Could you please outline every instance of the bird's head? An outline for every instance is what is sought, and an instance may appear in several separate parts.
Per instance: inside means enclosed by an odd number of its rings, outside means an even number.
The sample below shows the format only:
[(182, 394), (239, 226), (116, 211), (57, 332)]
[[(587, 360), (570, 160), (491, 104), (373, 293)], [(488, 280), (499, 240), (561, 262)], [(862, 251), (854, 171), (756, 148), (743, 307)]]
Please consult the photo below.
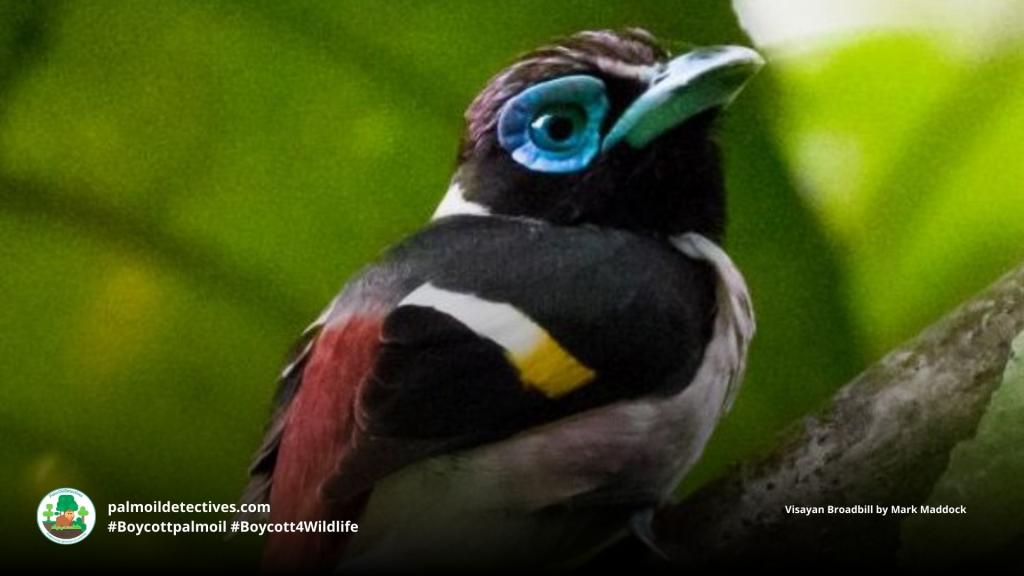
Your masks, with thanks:
[(664, 235), (695, 231), (716, 240), (721, 236), (724, 216), (724, 194), (719, 154), (710, 134), (714, 120), (764, 62), (759, 55), (748, 48), (733, 46), (698, 48), (674, 57), (644, 30), (632, 29), (621, 31), (587, 31), (529, 53), (492, 78), (466, 111), (466, 128), (450, 189), (434, 218), (457, 213), (480, 213), (530, 217), (561, 224), (594, 224)]

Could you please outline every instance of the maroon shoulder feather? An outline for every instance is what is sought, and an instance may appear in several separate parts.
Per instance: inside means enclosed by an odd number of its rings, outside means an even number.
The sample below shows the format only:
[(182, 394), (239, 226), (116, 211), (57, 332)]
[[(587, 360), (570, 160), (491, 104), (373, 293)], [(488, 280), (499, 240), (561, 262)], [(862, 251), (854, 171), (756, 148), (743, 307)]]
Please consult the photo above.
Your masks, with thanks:
[[(363, 494), (346, 501), (327, 501), (321, 488), (350, 447), (355, 426), (354, 411), (359, 389), (373, 368), (380, 344), (381, 318), (369, 316), (355, 316), (325, 327), (314, 344), (302, 375), (302, 382), (286, 411), (281, 415), (283, 427), (270, 490), (270, 522), (294, 522), (356, 518), (365, 502), (367, 494)], [(346, 534), (318, 534), (308, 533), (277, 533), (269, 535), (263, 562), (268, 569), (295, 569), (328, 565), (340, 555), (346, 543)]]

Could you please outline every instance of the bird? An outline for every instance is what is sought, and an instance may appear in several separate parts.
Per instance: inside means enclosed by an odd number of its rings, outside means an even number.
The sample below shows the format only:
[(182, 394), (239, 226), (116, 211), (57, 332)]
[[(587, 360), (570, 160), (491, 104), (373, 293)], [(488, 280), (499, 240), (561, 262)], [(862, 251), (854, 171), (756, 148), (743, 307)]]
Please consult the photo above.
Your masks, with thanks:
[(275, 532), (264, 543), (263, 564), (269, 570), (345, 570), (543, 568), (572, 566), (632, 531), (648, 542), (651, 511), (664, 504), (697, 460), (740, 386), (755, 322), (747, 284), (722, 246), (725, 226), (725, 180), (714, 128), (723, 112), (765, 62), (755, 50), (737, 45), (698, 47), (673, 55), (646, 29), (581, 31), (524, 54), (490, 80), (468, 107), (451, 182), (429, 222), (354, 275), (304, 334), (279, 380), (265, 437), (253, 460), (243, 503), (270, 503), (269, 523), (350, 520), (358, 529), (344, 533)]

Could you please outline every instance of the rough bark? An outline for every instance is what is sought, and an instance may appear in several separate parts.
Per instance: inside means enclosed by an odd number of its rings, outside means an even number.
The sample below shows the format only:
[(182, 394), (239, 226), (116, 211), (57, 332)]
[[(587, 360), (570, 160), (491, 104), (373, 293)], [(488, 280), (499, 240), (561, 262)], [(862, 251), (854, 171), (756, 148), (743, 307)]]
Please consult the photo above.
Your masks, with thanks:
[(776, 564), (875, 564), (899, 560), (900, 527), (905, 515), (855, 514), (792, 515), (785, 506), (920, 505), (926, 501), (947, 464), (952, 447), (973, 435), (992, 392), (999, 386), (1013, 338), (1024, 329), (1024, 269), (1023, 265), (886, 357), (839, 390), (820, 414), (808, 417), (790, 429), (771, 453), (737, 467), (679, 504), (663, 509), (656, 515), (653, 528), (655, 541), (675, 565), (698, 566), (759, 563)]

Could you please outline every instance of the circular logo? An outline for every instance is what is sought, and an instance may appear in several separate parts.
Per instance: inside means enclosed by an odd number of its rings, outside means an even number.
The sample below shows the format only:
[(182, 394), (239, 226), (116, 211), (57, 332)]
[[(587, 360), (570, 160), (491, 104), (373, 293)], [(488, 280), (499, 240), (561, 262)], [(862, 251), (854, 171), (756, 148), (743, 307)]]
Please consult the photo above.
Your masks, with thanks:
[(56, 543), (65, 545), (74, 544), (83, 540), (92, 532), (96, 519), (96, 510), (90, 498), (80, 491), (72, 488), (61, 488), (52, 491), (41, 500), (37, 513), (37, 522), (41, 531), (47, 538)]

